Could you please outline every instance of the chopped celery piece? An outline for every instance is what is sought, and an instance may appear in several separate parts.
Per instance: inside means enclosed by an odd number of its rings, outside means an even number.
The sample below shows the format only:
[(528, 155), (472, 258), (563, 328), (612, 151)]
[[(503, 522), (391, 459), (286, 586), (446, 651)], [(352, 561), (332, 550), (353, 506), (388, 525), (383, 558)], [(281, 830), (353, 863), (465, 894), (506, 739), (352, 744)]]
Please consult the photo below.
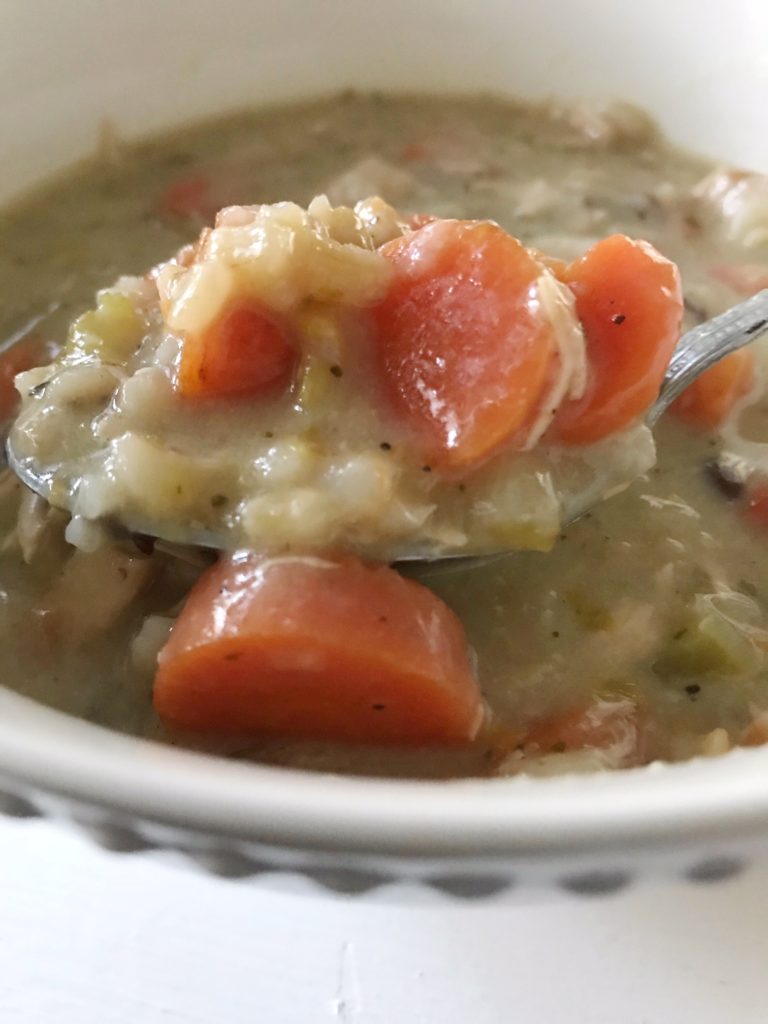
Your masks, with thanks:
[(566, 593), (565, 600), (572, 613), (582, 627), (588, 631), (596, 631), (609, 630), (614, 624), (613, 616), (608, 609), (592, 600), (582, 589), (572, 589)]
[(119, 292), (104, 290), (97, 295), (97, 307), (84, 313), (72, 323), (67, 343), (67, 353), (77, 358), (97, 357), (108, 362), (123, 362), (135, 351), (145, 332), (145, 324), (128, 298)]
[(484, 488), (481, 483), (474, 488), (476, 496), (470, 509), (468, 530), (477, 545), (491, 550), (508, 549), (551, 551), (560, 530), (560, 506), (549, 474), (537, 472), (526, 472), (524, 466), (519, 466), (518, 475)]
[(601, 700), (609, 702), (628, 700), (638, 705), (641, 698), (641, 689), (637, 682), (631, 679), (611, 679), (598, 684), (594, 691), (596, 697)]
[(758, 670), (763, 659), (762, 652), (751, 640), (746, 629), (724, 615), (708, 600), (700, 597), (695, 603), (691, 620), (688, 625), (674, 636), (655, 664), (654, 669), (660, 675), (698, 676), (710, 673), (725, 675), (738, 675), (751, 673)]
[(530, 550), (544, 552), (550, 551), (554, 545), (555, 534), (530, 520), (511, 521), (499, 520), (495, 522), (488, 522), (485, 526), (482, 539), (490, 551), (506, 549), (515, 550)]

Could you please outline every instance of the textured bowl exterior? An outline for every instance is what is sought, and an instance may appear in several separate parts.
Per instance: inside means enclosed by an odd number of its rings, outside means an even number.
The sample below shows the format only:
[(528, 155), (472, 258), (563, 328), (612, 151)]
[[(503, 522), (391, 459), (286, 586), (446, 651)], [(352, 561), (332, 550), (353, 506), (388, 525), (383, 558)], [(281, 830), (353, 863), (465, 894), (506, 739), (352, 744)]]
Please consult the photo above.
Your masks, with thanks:
[(647, 852), (642, 856), (587, 854), (544, 864), (504, 858), (440, 858), (356, 857), (345, 851), (301, 851), (220, 837), (140, 819), (120, 817), (112, 811), (32, 792), (22, 795), (6, 780), (6, 788), (0, 791), (0, 814), (19, 819), (52, 816), (77, 828), (104, 849), (120, 855), (132, 854), (155, 855), (169, 852), (180, 855), (182, 863), (227, 880), (254, 883), (274, 882), (276, 876), (301, 876), (323, 894), (334, 896), (398, 899), (412, 901), (414, 885), (452, 901), (507, 901), (555, 892), (580, 897), (610, 896), (623, 891), (638, 882), (663, 879), (705, 885), (736, 878), (747, 868), (754, 857), (762, 855), (762, 844), (737, 843), (711, 849), (707, 846)]
[[(540, 97), (554, 93), (590, 99), (616, 96), (646, 105), (676, 141), (728, 160), (768, 170), (768, 144), (763, 97), (768, 93), (768, 6), (764, 0), (648, 1), (641, 5), (560, 0), (538, 5), (466, 0), (357, 0), (285, 0), (279, 5), (243, 0), (221, 0), (216, 5), (169, 0), (154, 6), (149, 21), (145, 4), (100, 5), (95, 21), (93, 0), (70, 0), (44, 11), (38, 3), (0, 5), (0, 136), (5, 141), (0, 169), (0, 200), (6, 201), (60, 167), (93, 151), (107, 118), (112, 131), (127, 139), (253, 103), (317, 94), (348, 86), (402, 90), (491, 91)], [(228, 878), (257, 879), (305, 875), (327, 892), (377, 895), (405, 882), (455, 898), (512, 898), (518, 893), (546, 889), (587, 895), (610, 894), (647, 877), (684, 878), (701, 884), (733, 877), (768, 846), (768, 750), (752, 750), (680, 766), (655, 766), (606, 776), (423, 783), (339, 778), (227, 762), (120, 736), (35, 705), (0, 686), (0, 812), (20, 818), (48, 815), (74, 823), (106, 848), (122, 853), (173, 851), (209, 871)]]
[(458, 899), (516, 899), (520, 894), (555, 890), (580, 895), (608, 895), (646, 878), (686, 879), (704, 884), (735, 876), (768, 845), (768, 750), (756, 749), (680, 765), (654, 765), (629, 771), (547, 779), (467, 780), (436, 782), (348, 778), (235, 762), (123, 736), (72, 718), (0, 689), (0, 812), (20, 819), (46, 815), (74, 824), (103, 847), (122, 854), (171, 852), (207, 871), (225, 878), (274, 882), (280, 876), (303, 876), (325, 891), (350, 895), (392, 895), (403, 884)]

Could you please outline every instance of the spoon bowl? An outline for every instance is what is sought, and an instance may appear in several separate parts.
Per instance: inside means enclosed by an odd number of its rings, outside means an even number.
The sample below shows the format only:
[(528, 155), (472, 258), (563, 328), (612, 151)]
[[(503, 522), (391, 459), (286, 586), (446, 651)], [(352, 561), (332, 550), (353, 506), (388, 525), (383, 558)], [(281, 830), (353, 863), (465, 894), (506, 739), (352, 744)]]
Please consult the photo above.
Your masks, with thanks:
[[(671, 360), (657, 398), (646, 414), (647, 425), (653, 427), (671, 404), (695, 379), (726, 356), (749, 344), (768, 331), (768, 289), (765, 289), (716, 317), (706, 321), (682, 335)], [(194, 525), (152, 521), (140, 516), (123, 514), (111, 519), (107, 524), (115, 530), (143, 534), (176, 544), (192, 545), (217, 550), (229, 550), (233, 545), (225, 532)], [(485, 550), (475, 554), (464, 547), (454, 552), (416, 545), (399, 551), (393, 561), (400, 563), (411, 562), (429, 562), (432, 572), (483, 565), (512, 553), (514, 549)], [(53, 475), (49, 472), (42, 472), (32, 459), (20, 457), (15, 450), (12, 433), (7, 442), (7, 454), (9, 465), (25, 485), (54, 505), (66, 507), (59, 496), (60, 488), (53, 495)], [(582, 507), (568, 506), (563, 525), (567, 525), (582, 517), (593, 506), (589, 502)], [(65, 488), (65, 494), (73, 493), (70, 488)]]

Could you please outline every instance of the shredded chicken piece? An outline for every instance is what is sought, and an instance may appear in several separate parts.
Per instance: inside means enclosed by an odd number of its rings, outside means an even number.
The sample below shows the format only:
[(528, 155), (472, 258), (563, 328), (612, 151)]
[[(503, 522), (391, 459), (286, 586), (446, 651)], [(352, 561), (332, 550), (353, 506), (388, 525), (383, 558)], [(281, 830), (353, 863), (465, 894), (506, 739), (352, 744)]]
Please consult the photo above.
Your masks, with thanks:
[(154, 573), (155, 563), (151, 557), (128, 552), (115, 545), (109, 545), (92, 552), (75, 551), (69, 558), (36, 609), (43, 616), (49, 637), (56, 643), (79, 647), (111, 628), (130, 610), (134, 601), (149, 583)]
[(550, 114), (574, 130), (576, 139), (581, 145), (614, 146), (624, 143), (635, 145), (642, 142), (647, 142), (657, 131), (654, 121), (646, 112), (633, 104), (622, 101), (611, 101), (604, 104), (591, 102), (571, 103), (550, 102), (549, 106)]
[(694, 211), (706, 224), (715, 226), (730, 240), (747, 247), (763, 246), (768, 240), (768, 175), (725, 168), (721, 168), (707, 175), (693, 190)]
[(363, 159), (329, 183), (327, 193), (331, 201), (336, 204), (353, 205), (361, 196), (372, 195), (381, 195), (391, 202), (398, 202), (410, 194), (419, 183), (412, 174), (376, 155), (372, 155)]
[(558, 367), (535, 421), (530, 427), (524, 450), (530, 450), (535, 447), (551, 423), (561, 402), (566, 398), (577, 399), (584, 393), (587, 377), (586, 343), (584, 333), (575, 311), (575, 299), (569, 288), (558, 281), (551, 272), (545, 270), (537, 280), (531, 292), (530, 305), (538, 310), (551, 324), (557, 347)]
[(135, 668), (145, 676), (151, 677), (156, 668), (158, 654), (167, 640), (175, 620), (171, 617), (155, 615), (151, 615), (146, 617), (139, 631), (131, 642), (131, 659)]
[(613, 750), (583, 749), (542, 755), (531, 757), (522, 752), (513, 753), (499, 765), (498, 774), (503, 776), (520, 774), (538, 777), (549, 777), (567, 774), (585, 774), (616, 769), (624, 766), (620, 757), (615, 756)]
[(7, 466), (0, 471), (0, 506), (1, 504), (4, 508), (16, 492), (21, 493), (21, 484), (18, 477), (11, 468)]
[(24, 487), (19, 508), (16, 530), (16, 539), (21, 550), (24, 561), (29, 565), (52, 543), (63, 538), (67, 517), (65, 513), (51, 506), (42, 497)]

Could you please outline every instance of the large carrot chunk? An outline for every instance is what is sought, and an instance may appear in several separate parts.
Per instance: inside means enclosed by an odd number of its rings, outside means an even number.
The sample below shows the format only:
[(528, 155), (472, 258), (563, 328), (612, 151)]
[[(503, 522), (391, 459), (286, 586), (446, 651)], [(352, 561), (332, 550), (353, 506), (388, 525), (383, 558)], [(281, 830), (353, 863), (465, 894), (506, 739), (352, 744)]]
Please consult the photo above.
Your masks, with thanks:
[(614, 235), (600, 242), (561, 273), (575, 295), (577, 313), (585, 331), (590, 378), (585, 394), (580, 399), (563, 403), (556, 415), (551, 434), (552, 438), (566, 444), (584, 444), (593, 442), (625, 428), (654, 401), (678, 339), (683, 307), (679, 275), (676, 267), (646, 242), (633, 240), (623, 235)]
[(754, 352), (743, 348), (727, 356), (699, 377), (676, 399), (671, 408), (679, 417), (694, 426), (704, 429), (715, 429), (723, 423), (740, 398), (749, 392), (754, 383)]
[(389, 292), (375, 310), (375, 366), (386, 401), (403, 422), (409, 424), (427, 458), (439, 466), (466, 467), (479, 463), (522, 430), (540, 402), (552, 365), (555, 348), (550, 324), (538, 312), (530, 290), (545, 269), (521, 244), (492, 222), (439, 220), (384, 245), (381, 251), (395, 268)]
[(188, 332), (184, 337), (176, 388), (181, 395), (195, 398), (248, 396), (259, 395), (287, 384), (296, 363), (297, 353), (285, 327), (259, 305), (248, 300), (240, 300), (230, 304), (203, 331), (196, 333)]
[(368, 565), (353, 557), (324, 558), (295, 556), (275, 558), (242, 553), (225, 557), (207, 572), (193, 589), (160, 657), (153, 696), (159, 716), (174, 726), (223, 734), (259, 734), (366, 743), (405, 744), (454, 744), (473, 738), (482, 718), (482, 699), (468, 660), (463, 630), (457, 618), (430, 590), (384, 566)]

